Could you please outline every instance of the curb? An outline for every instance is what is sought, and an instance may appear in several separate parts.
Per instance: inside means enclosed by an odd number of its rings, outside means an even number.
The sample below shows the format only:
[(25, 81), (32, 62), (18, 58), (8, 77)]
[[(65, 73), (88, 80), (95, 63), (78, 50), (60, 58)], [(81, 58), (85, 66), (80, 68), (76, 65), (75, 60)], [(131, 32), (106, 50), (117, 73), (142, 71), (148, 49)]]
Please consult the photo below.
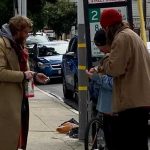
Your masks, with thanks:
[(62, 98), (53, 93), (48, 93), (42, 90), (37, 87), (36, 87), (39, 91), (46, 95), (50, 97), (52, 97), (52, 96), (56, 98), (56, 101), (60, 103), (60, 104), (74, 113), (78, 115), (79, 115), (79, 112), (69, 106), (65, 104)]

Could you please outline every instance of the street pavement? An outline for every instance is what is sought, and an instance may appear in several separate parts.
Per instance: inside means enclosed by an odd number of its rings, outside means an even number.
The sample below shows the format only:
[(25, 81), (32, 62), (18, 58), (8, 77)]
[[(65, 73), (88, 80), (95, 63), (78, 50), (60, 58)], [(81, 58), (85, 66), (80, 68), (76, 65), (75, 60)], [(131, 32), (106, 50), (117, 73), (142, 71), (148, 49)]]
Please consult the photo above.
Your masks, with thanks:
[[(84, 146), (83, 142), (78, 140), (79, 139), (74, 139), (65, 134), (61, 134), (56, 131), (56, 129), (60, 124), (73, 118), (78, 121), (78, 113), (73, 109), (72, 108), (61, 101), (56, 97), (43, 91), (36, 87), (35, 88), (35, 97), (29, 99), (30, 109), (30, 115), (29, 132), (27, 148), (27, 150), (84, 150)], [(150, 146), (150, 140), (149, 142), (149, 148)]]
[(30, 109), (30, 115), (29, 132), (27, 148), (27, 150), (84, 150), (84, 146), (82, 142), (77, 139), (71, 138), (67, 135), (58, 133), (56, 130), (57, 127), (64, 122), (69, 120), (73, 118), (78, 121), (78, 115), (73, 109), (62, 102), (55, 97), (49, 94), (42, 91), (36, 87), (35, 88), (35, 97), (29, 99)]

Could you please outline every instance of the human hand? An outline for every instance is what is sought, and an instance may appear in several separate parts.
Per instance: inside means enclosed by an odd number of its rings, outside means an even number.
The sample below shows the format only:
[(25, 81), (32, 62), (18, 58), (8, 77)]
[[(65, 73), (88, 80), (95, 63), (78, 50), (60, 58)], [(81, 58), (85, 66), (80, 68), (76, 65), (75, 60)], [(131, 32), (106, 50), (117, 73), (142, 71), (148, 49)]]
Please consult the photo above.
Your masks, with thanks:
[(37, 82), (45, 84), (50, 80), (49, 77), (48, 77), (42, 73), (36, 73), (35, 78)]
[(85, 70), (85, 71), (89, 78), (91, 78), (93, 75), (95, 71), (95, 70), (96, 69), (92, 68), (89, 70)]
[(109, 57), (110, 53), (106, 53), (105, 56), (108, 57)]
[(25, 78), (25, 79), (30, 80), (33, 78), (34, 72), (32, 71), (26, 71), (24, 72)]
[(97, 73), (102, 74), (103, 74), (104, 70), (104, 67), (102, 66), (98, 66), (98, 67), (97, 71), (98, 69)]
[(92, 74), (96, 72), (97, 72), (97, 66), (96, 66), (92, 68), (90, 68), (88, 72), (92, 73)]

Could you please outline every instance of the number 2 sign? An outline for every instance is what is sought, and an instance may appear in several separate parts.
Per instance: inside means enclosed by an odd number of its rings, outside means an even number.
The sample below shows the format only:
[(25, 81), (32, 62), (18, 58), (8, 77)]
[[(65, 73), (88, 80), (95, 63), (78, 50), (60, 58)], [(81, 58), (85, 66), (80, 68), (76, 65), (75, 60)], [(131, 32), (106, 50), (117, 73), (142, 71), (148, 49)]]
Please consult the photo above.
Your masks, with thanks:
[[(107, 8), (90, 8), (89, 11), (89, 16), (90, 30), (91, 44), (92, 56), (95, 57), (99, 55), (101, 55), (100, 51), (98, 50), (94, 44), (93, 40), (94, 38), (94, 36), (96, 32), (97, 31), (99, 30), (101, 26), (100, 25), (100, 21), (99, 23), (100, 17), (100, 15), (103, 10)], [(124, 7), (113, 7), (113, 8), (118, 10), (119, 11), (120, 11), (123, 16), (123, 20), (127, 21), (127, 10), (126, 6), (122, 6)]]
[(89, 15), (90, 21), (89, 19), (90, 23), (94, 22), (98, 22), (100, 18), (100, 9), (98, 8), (94, 9), (89, 9)]

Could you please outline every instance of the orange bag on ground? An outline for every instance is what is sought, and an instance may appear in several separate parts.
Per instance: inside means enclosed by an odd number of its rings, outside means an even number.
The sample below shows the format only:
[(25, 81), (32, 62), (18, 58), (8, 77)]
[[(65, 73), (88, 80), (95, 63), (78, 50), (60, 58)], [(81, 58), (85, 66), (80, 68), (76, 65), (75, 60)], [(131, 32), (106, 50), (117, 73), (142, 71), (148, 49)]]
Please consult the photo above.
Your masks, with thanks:
[(71, 129), (78, 127), (78, 125), (70, 122), (67, 122), (59, 126), (56, 130), (57, 131), (60, 133), (64, 133), (64, 134), (68, 133)]

